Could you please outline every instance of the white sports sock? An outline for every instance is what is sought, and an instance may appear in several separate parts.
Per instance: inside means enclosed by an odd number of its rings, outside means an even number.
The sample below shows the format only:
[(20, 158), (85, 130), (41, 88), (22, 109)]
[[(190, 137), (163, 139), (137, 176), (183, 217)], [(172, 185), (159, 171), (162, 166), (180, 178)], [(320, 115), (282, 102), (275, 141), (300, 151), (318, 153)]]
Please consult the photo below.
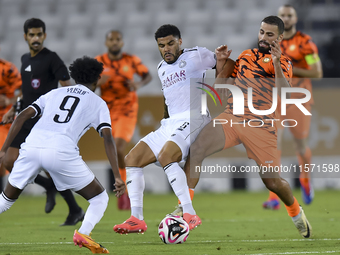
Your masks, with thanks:
[(139, 219), (139, 220), (143, 220), (144, 219), (143, 214), (143, 196), (145, 185), (143, 170), (142, 168), (134, 167), (126, 167), (126, 175), (127, 173), (126, 185), (128, 190), (128, 194), (130, 199), (131, 209), (131, 215)]
[(299, 214), (293, 217), (291, 217), (293, 221), (294, 222), (300, 219), (302, 214), (301, 208), (300, 206), (300, 210)]
[(183, 170), (179, 165), (177, 162), (174, 162), (169, 164), (164, 167), (165, 172), (168, 178), (168, 180), (174, 192), (180, 201), (183, 208), (183, 213), (188, 213), (193, 215), (197, 215), (192, 205), (192, 202), (190, 197), (189, 188), (188, 188), (186, 176)]
[(0, 214), (6, 211), (13, 205), (16, 200), (17, 199), (12, 199), (8, 198), (2, 191), (0, 198)]
[(107, 207), (109, 198), (107, 193), (105, 189), (103, 192), (96, 196), (88, 200), (90, 204), (86, 211), (82, 224), (78, 232), (82, 234), (89, 235), (95, 226), (101, 219), (102, 218)]

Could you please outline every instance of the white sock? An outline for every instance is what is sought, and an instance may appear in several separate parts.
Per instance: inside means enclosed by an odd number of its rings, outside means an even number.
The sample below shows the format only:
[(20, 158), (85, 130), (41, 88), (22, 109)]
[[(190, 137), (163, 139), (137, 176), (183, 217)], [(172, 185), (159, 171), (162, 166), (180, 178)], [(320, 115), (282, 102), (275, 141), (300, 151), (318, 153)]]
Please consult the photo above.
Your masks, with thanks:
[(188, 188), (186, 176), (183, 170), (179, 165), (177, 162), (174, 162), (169, 164), (164, 167), (165, 172), (168, 178), (168, 180), (174, 192), (180, 201), (183, 208), (183, 213), (188, 213), (193, 215), (197, 215), (192, 205), (192, 202), (190, 197), (189, 188)]
[(143, 214), (143, 196), (145, 185), (143, 170), (142, 168), (134, 167), (126, 167), (126, 175), (127, 173), (126, 185), (128, 190), (128, 194), (130, 199), (131, 209), (131, 215), (139, 219), (139, 220), (143, 220), (144, 219)]
[(88, 200), (90, 204), (86, 211), (82, 224), (78, 232), (82, 234), (89, 235), (95, 226), (101, 219), (102, 218), (107, 207), (109, 198), (107, 193), (105, 189), (103, 192), (96, 196)]
[(11, 199), (9, 198), (2, 192), (0, 196), (0, 214), (6, 211), (13, 205), (16, 200), (17, 199)]
[(293, 221), (294, 222), (300, 219), (302, 214), (301, 207), (300, 210), (299, 214), (293, 217), (291, 217)]

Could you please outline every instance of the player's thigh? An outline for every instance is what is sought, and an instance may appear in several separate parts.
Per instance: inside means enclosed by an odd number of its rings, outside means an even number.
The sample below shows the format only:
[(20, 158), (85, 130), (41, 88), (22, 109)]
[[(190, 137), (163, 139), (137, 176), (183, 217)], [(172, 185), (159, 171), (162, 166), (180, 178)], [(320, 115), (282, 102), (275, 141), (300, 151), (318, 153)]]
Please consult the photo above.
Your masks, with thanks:
[(8, 180), (12, 186), (22, 190), (26, 187), (27, 184), (33, 183), (36, 177), (41, 170), (41, 166), (40, 162), (41, 160), (41, 155), (40, 150), (33, 148), (28, 147), (24, 147), (20, 150), (20, 154), (15, 162), (11, 173)]
[[(286, 118), (291, 120), (286, 122), (290, 125), (289, 129), (293, 136), (297, 139), (304, 139), (308, 137), (310, 128), (311, 121), (311, 117), (310, 115), (306, 115), (295, 105), (290, 105), (287, 109), (287, 113)], [(304, 104), (303, 106), (310, 112), (311, 112), (311, 105), (309, 104)]]
[(242, 142), (245, 147), (247, 152), (248, 158), (255, 160), (260, 170), (260, 174), (261, 178), (278, 178), (280, 171), (280, 162), (279, 155), (277, 147), (277, 136), (269, 132), (263, 128), (257, 128), (245, 127), (246, 131), (241, 138)]
[(142, 168), (152, 163), (156, 162), (156, 157), (153, 151), (146, 142), (145, 142), (141, 140), (135, 145), (125, 157), (125, 163), (126, 167), (138, 167)]
[(95, 177), (93, 173), (82, 159), (78, 151), (74, 150), (70, 150), (60, 151), (53, 149), (45, 148), (42, 152), (42, 166), (50, 175), (58, 191), (61, 191), (69, 189), (76, 191), (78, 191), (82, 189), (88, 185), (93, 181)]

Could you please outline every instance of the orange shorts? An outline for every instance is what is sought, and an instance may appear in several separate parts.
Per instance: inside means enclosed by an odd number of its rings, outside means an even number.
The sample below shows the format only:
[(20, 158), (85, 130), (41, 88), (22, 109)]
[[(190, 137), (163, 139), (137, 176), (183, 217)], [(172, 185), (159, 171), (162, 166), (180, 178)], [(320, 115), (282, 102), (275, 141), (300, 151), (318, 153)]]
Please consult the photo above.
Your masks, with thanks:
[(138, 108), (138, 104), (137, 102), (120, 109), (118, 108), (120, 107), (114, 107), (110, 109), (110, 113), (112, 130), (112, 136), (115, 138), (120, 138), (128, 142), (130, 141), (134, 133), (135, 128), (137, 121)]
[[(304, 139), (308, 137), (310, 128), (311, 120), (311, 115), (304, 115), (304, 113), (294, 104), (290, 105), (288, 105), (287, 108), (286, 116), (281, 116), (281, 120), (286, 119), (292, 119), (296, 121), (286, 121), (285, 125), (290, 126), (294, 126), (297, 121), (297, 125), (294, 127), (289, 127), (290, 130), (295, 139)], [(311, 104), (308, 103), (303, 105), (309, 112), (311, 112)], [(277, 126), (281, 126), (281, 123), (280, 125)]]
[(215, 118), (218, 119), (223, 119), (228, 120), (228, 124), (222, 124), (223, 129), (225, 136), (225, 144), (224, 149), (230, 148), (239, 144), (242, 143), (246, 149), (247, 154), (249, 158), (255, 160), (259, 166), (279, 166), (280, 164), (279, 156), (277, 148), (277, 138), (276, 134), (272, 134), (268, 132), (265, 128), (259, 127), (251, 127), (246, 124), (245, 126), (242, 124), (231, 125), (231, 119), (233, 123), (243, 121), (230, 114), (224, 112)]

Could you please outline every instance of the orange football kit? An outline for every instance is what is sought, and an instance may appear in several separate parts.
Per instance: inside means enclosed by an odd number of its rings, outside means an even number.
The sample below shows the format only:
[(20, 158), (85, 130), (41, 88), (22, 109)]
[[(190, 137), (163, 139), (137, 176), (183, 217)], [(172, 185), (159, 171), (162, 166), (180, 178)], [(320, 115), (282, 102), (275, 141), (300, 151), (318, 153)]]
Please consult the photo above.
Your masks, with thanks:
[[(297, 33), (292, 37), (288, 39), (283, 39), (281, 43), (281, 47), (282, 53), (290, 58), (294, 67), (306, 69), (310, 69), (309, 65), (311, 65), (319, 61), (318, 50), (316, 46), (312, 41), (310, 36), (303, 33), (297, 30)], [(305, 115), (294, 105), (290, 105), (287, 107), (287, 111), (286, 115), (287, 119), (295, 119), (298, 123), (295, 127), (291, 127), (290, 130), (295, 138), (299, 139), (303, 139), (308, 137), (310, 127), (311, 119), (311, 115)], [(297, 87), (304, 88), (310, 91), (312, 96), (310, 101), (304, 104), (304, 107), (311, 113), (311, 107), (313, 104), (312, 84), (310, 78), (301, 78), (293, 75), (292, 83), (292, 87)], [(305, 96), (301, 93), (291, 93), (291, 98), (300, 98)]]
[[(248, 88), (252, 87), (252, 93), (253, 105), (256, 110), (266, 110), (272, 107), (273, 89), (275, 86), (275, 72), (273, 63), (271, 58), (271, 54), (264, 54), (259, 52), (258, 49), (250, 49), (241, 53), (236, 62), (232, 78), (235, 78), (235, 85), (241, 89), (244, 95), (245, 109), (244, 115), (233, 115), (233, 98), (231, 94), (228, 99), (228, 103), (225, 111), (219, 115), (216, 119), (223, 119), (229, 122), (222, 125), (226, 139), (224, 149), (232, 147), (241, 143), (245, 146), (249, 159), (254, 159), (259, 166), (280, 166), (279, 157), (277, 149), (277, 144), (276, 121), (273, 119), (277, 119), (276, 112), (266, 115), (256, 115), (249, 110), (248, 105)], [(281, 65), (284, 74), (289, 82), (292, 75), (292, 68), (291, 63), (288, 58), (283, 55), (281, 57)]]
[[(8, 98), (13, 98), (15, 90), (19, 89), (21, 87), (22, 79), (21, 81), (21, 76), (17, 68), (11, 63), (2, 59), (0, 59), (0, 95), (4, 95)], [(5, 124), (7, 125), (0, 125), (0, 146), (2, 146), (7, 136), (8, 132), (10, 128), (10, 124)], [(10, 105), (6, 107), (0, 107), (0, 121), (2, 121), (3, 115), (9, 110), (10, 110), (11, 105)]]
[(117, 138), (121, 138), (128, 142), (130, 141), (133, 135), (137, 120), (138, 106), (138, 101), (136, 91), (130, 91), (127, 85), (127, 81), (133, 81), (135, 73), (142, 77), (146, 75), (149, 72), (147, 67), (143, 65), (141, 61), (137, 56), (124, 53), (123, 54), (121, 59), (112, 61), (108, 58), (108, 53), (96, 57), (96, 59), (104, 64), (104, 70), (102, 74), (109, 76), (108, 80), (101, 87), (101, 96), (107, 104), (110, 111), (111, 118), (112, 132), (113, 137)]

